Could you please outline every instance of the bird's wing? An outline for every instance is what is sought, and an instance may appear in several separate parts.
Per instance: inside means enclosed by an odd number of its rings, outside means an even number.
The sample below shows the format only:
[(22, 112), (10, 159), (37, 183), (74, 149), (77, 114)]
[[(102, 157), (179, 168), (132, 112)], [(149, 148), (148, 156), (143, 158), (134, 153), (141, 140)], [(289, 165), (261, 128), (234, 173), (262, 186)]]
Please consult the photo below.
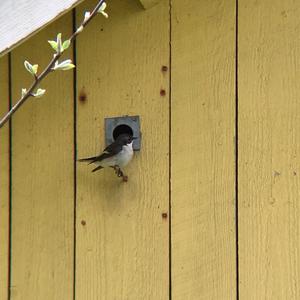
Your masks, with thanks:
[(122, 145), (121, 145), (115, 141), (115, 142), (112, 143), (103, 150), (103, 154), (105, 154), (106, 153), (111, 155), (112, 156), (119, 153), (122, 149)]
[(102, 161), (104, 159), (109, 158), (119, 153), (122, 149), (122, 145), (119, 144), (115, 142), (114, 142), (107, 147), (106, 147), (102, 153), (98, 156), (91, 157), (87, 158), (79, 159), (78, 161), (82, 162), (86, 161), (90, 163), (89, 164)]
[(90, 161), (90, 163), (99, 162), (103, 160), (111, 157), (119, 153), (122, 149), (122, 145), (119, 144), (115, 142), (114, 142), (107, 147), (106, 147), (102, 153), (103, 154), (101, 154)]
[(99, 166), (95, 168), (91, 171), (94, 172), (103, 168), (102, 166)]
[(85, 158), (79, 159), (77, 160), (80, 162), (90, 162), (96, 159), (98, 157), (96, 156), (92, 157)]

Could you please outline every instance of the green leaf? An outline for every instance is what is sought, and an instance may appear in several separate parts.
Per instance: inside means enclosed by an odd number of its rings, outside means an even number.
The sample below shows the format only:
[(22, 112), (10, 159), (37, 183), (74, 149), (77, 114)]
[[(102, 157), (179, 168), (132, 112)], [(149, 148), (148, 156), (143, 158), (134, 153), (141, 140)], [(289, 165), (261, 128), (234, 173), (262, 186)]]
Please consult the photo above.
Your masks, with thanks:
[(59, 53), (63, 51), (62, 46), (61, 34), (62, 35), (61, 33), (58, 33), (57, 38), (57, 42), (56, 40), (57, 46), (57, 52)]
[(66, 50), (70, 45), (70, 40), (67, 40), (63, 42), (62, 46), (63, 50)]
[(27, 92), (27, 89), (26, 88), (22, 88), (22, 93), (21, 91), (22, 99), (24, 97)]
[(66, 65), (62, 68), (60, 69), (62, 70), (67, 70), (75, 68), (75, 65), (71, 63)]
[(88, 10), (86, 13), (85, 11), (84, 18), (84, 22), (86, 22), (88, 18), (89, 20), (90, 16), (90, 12)]
[(103, 2), (98, 10), (98, 12), (102, 12), (106, 9), (107, 5), (106, 2)]
[(83, 30), (83, 25), (82, 25), (79, 27), (78, 28), (76, 31), (78, 33), (82, 32)]
[(57, 51), (57, 42), (55, 41), (51, 41), (49, 40), (48, 42), (55, 51)]
[(24, 63), (24, 65), (27, 71), (33, 75), (35, 75), (35, 73), (33, 69), (33, 67), (29, 62), (25, 60)]
[(108, 18), (108, 15), (105, 11), (105, 10), (107, 6), (106, 2), (103, 2), (101, 6), (100, 7), (97, 12), (102, 14), (105, 18)]
[(32, 69), (35, 75), (37, 74), (38, 66), (38, 64), (36, 64), (32, 66)]
[(66, 59), (68, 60), (63, 61), (60, 63), (59, 64), (57, 60), (55, 64), (55, 66), (54, 64), (53, 70), (68, 70), (74, 68), (75, 66), (70, 59)]
[(45, 94), (46, 90), (44, 89), (39, 88), (34, 94), (33, 92), (33, 96), (37, 98), (41, 97)]

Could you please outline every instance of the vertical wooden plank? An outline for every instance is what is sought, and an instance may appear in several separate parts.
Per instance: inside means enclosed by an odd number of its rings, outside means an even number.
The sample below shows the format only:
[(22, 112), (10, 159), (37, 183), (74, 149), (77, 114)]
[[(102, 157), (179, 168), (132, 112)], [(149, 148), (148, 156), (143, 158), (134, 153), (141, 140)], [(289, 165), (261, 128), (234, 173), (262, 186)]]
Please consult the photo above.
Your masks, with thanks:
[[(46, 94), (43, 98), (29, 100), (14, 116), (12, 124), (12, 263), (11, 267), (12, 277), (11, 287), (12, 299), (50, 299), (72, 299), (73, 277), (73, 179), (74, 175), (73, 146), (73, 73), (69, 72), (56, 72), (45, 79), (40, 87), (46, 88)], [(32, 79), (30, 75), (25, 71), (23, 63), (25, 59), (33, 63), (38, 63), (41, 69), (46, 66), (54, 53), (46, 41), (54, 38), (58, 32), (62, 32), (64, 37), (70, 36), (72, 27), (72, 16), (68, 14), (45, 29), (12, 52), (12, 78), (13, 100), (20, 96), (21, 88), (27, 86)], [(65, 56), (71, 57), (72, 51), (68, 51)]]
[(300, 2), (291, 0), (283, 1), (276, 0), (256, 1), (239, 1), (239, 59), (238, 63), (239, 85), (239, 221), (240, 299), (300, 299), (300, 246), (300, 213), (299, 209), (300, 143), (299, 137), (300, 127), (300, 71), (299, 67), (300, 33)]
[[(0, 299), (7, 299), (8, 287), (8, 267), (9, 263), (8, 259), (9, 243), (9, 127), (7, 123), (3, 128), (0, 129)], [(9, 85), (8, 62), (8, 54), (0, 59), (0, 91), (1, 95), (0, 100), (0, 118), (6, 113), (9, 107)]]
[(172, 299), (235, 299), (236, 291), (235, 216), (235, 154), (234, 145), (235, 123), (235, 1), (216, 0), (212, 1), (194, 1), (173, 1), (172, 10), (172, 35), (171, 39), (172, 75), (171, 87), (172, 111), (171, 155), (172, 205)]
[[(91, 166), (82, 163), (78, 165), (77, 180), (78, 185), (77, 222), (76, 299), (83, 299), (156, 299), (168, 299), (168, 258), (169, 228), (167, 219), (162, 218), (162, 213), (168, 213), (169, 182), (168, 165), (169, 116), (168, 75), (161, 72), (161, 67), (169, 63), (169, 12), (168, 1), (164, 0), (153, 8), (147, 11), (143, 10), (137, 1), (125, 0), (116, 0), (109, 3), (108, 12), (111, 18), (105, 19), (100, 16), (96, 18), (79, 38), (77, 51), (78, 95), (86, 93), (86, 100), (78, 103), (78, 158), (99, 153), (104, 147), (104, 117), (131, 115), (140, 115), (143, 135), (141, 152), (137, 153), (131, 163), (126, 169), (129, 179), (128, 183), (121, 182), (111, 170), (102, 170), (96, 173), (91, 173)], [(86, 7), (93, 7), (96, 1), (87, 1), (78, 11), (78, 20), (82, 19)], [(160, 95), (161, 88), (167, 91), (165, 96)]]

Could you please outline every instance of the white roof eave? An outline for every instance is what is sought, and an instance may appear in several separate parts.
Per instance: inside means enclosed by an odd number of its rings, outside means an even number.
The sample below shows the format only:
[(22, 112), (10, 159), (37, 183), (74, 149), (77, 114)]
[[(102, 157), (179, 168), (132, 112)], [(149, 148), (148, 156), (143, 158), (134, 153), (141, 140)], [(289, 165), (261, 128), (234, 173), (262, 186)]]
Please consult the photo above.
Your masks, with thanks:
[(70, 10), (84, 0), (8, 0), (0, 0), (0, 56), (1, 56), (8, 52), (13, 48), (37, 32), (48, 24), (69, 11)]

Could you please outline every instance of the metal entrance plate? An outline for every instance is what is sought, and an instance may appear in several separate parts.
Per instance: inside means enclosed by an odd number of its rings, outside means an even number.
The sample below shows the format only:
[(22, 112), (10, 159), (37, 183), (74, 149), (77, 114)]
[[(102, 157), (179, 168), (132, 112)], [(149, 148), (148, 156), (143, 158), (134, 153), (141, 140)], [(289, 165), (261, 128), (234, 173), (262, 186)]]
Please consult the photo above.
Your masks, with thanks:
[(133, 143), (133, 149), (136, 151), (140, 150), (141, 146), (140, 120), (139, 116), (122, 116), (124, 117), (119, 117), (105, 118), (105, 138), (106, 146), (112, 143), (117, 137), (119, 135), (123, 133), (127, 133), (132, 135), (132, 136), (136, 138)]

